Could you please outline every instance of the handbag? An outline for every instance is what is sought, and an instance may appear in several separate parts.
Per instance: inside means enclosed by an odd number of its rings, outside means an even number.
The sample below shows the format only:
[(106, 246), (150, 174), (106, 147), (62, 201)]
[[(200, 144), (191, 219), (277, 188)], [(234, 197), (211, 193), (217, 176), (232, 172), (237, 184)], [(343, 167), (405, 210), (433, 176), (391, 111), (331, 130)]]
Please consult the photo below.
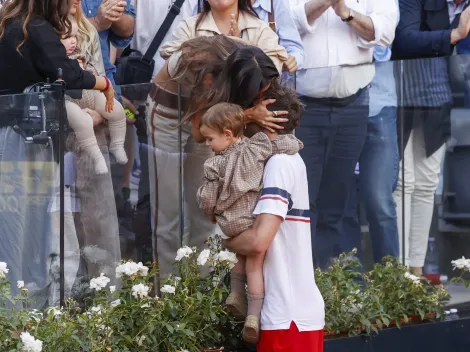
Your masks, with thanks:
[(139, 51), (136, 50), (131, 52), (129, 56), (120, 58), (117, 63), (116, 67), (115, 80), (117, 85), (125, 85), (149, 83), (152, 79), (155, 63), (154, 57), (163, 40), (174, 21), (178, 15), (185, 0), (175, 0), (170, 9), (164, 21), (156, 34), (149, 47), (144, 55)]

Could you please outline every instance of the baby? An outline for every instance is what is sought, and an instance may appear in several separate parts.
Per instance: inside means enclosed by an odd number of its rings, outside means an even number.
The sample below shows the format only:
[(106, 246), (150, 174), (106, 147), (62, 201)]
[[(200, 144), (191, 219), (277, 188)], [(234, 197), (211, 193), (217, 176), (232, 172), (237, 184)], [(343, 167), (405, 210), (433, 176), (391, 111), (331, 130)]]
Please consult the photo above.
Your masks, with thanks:
[[(217, 155), (207, 160), (204, 166), (204, 183), (199, 189), (197, 195), (198, 204), (206, 214), (212, 217), (217, 221), (216, 232), (224, 239), (230, 239), (253, 227), (255, 219), (253, 212), (260, 196), (265, 162), (272, 154), (296, 154), (303, 146), (301, 142), (291, 134), (280, 135), (269, 138), (267, 134), (260, 132), (249, 139), (243, 138), (243, 131), (245, 124), (245, 114), (241, 107), (226, 103), (220, 103), (209, 109), (202, 118), (200, 130), (208, 145)], [(238, 261), (231, 273), (231, 292), (226, 302), (236, 318), (242, 320), (246, 317), (243, 335), (244, 340), (251, 343), (256, 343), (259, 338), (259, 322), (264, 296), (263, 265), (265, 253), (261, 255), (245, 257), (237, 254)], [(246, 281), (248, 285), (248, 307), (246, 303), (245, 289)]]
[[(125, 112), (121, 104), (116, 100), (107, 101), (105, 95), (101, 92), (93, 90), (83, 90), (82, 99), (78, 100), (72, 99), (67, 96), (66, 101), (66, 106), (68, 121), (75, 133), (78, 147), (92, 157), (96, 174), (106, 174), (108, 170), (106, 162), (99, 148), (94, 134), (92, 117), (87, 113), (85, 109), (93, 110), (99, 113), (102, 117), (108, 121), (110, 136), (110, 140), (109, 150), (114, 156), (117, 162), (121, 164), (127, 163), (127, 156), (124, 148), (124, 144), (126, 133), (126, 117)], [(85, 60), (85, 56), (80, 51), (77, 38), (78, 32), (78, 26), (74, 18), (70, 18), (72, 27), (70, 36), (61, 40), (70, 59), (77, 59), (80, 63), (83, 69), (97, 75), (99, 75), (95, 67)]]

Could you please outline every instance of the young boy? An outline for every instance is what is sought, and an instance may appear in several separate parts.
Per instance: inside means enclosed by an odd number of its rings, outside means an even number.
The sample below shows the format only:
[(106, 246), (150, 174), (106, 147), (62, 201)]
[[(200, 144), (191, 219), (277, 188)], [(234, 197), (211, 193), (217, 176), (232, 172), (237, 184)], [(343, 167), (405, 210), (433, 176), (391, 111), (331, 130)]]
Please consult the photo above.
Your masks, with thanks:
[[(324, 302), (315, 282), (312, 254), (307, 174), (305, 165), (299, 154), (291, 155), (278, 154), (271, 157), (266, 164), (264, 171), (262, 194), (253, 213), (256, 217), (255, 223), (251, 229), (225, 242), (226, 247), (238, 253), (248, 256), (266, 252), (263, 269), (265, 292), (265, 298), (261, 316), (261, 326), (260, 341), (257, 347), (257, 352), (323, 352)], [(291, 89), (283, 87), (266, 93), (266, 97), (276, 99), (276, 103), (268, 107), (274, 110), (289, 110), (289, 119), (281, 133), (292, 133), (301, 118), (302, 106), (295, 92)], [(247, 137), (262, 130), (258, 125), (250, 124), (244, 132)], [(271, 138), (277, 134), (264, 131)]]
[[(216, 233), (225, 239), (233, 238), (251, 227), (254, 222), (253, 210), (261, 194), (264, 165), (267, 159), (277, 153), (295, 154), (302, 148), (302, 144), (291, 134), (270, 138), (265, 133), (258, 133), (250, 139), (243, 139), (243, 131), (246, 119), (242, 107), (224, 102), (209, 109), (202, 119), (201, 126), (201, 132), (210, 147), (217, 155), (207, 160), (204, 166), (205, 175), (203, 184), (198, 191), (197, 197), (199, 205), (207, 215), (215, 217), (217, 224)], [(238, 262), (233, 269), (231, 275), (231, 293), (226, 302), (236, 317), (242, 320), (246, 317), (243, 335), (246, 342), (257, 343), (259, 336), (259, 320), (263, 303), (264, 293), (262, 270), (264, 253), (250, 257), (237, 256)], [(248, 281), (248, 306), (246, 308), (245, 287)]]

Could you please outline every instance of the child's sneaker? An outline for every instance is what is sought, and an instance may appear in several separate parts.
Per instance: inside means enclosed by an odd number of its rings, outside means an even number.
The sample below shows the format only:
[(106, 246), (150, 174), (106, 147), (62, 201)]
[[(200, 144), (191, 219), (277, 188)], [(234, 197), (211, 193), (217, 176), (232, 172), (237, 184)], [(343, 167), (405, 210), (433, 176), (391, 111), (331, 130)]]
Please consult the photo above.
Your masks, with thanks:
[(255, 344), (258, 343), (260, 335), (260, 325), (259, 318), (255, 316), (251, 315), (250, 315), (246, 318), (242, 335), (244, 341), (251, 344)]
[(237, 293), (230, 293), (226, 300), (225, 304), (227, 305), (235, 319), (241, 321), (245, 320), (247, 316), (247, 301), (245, 296), (241, 294)]

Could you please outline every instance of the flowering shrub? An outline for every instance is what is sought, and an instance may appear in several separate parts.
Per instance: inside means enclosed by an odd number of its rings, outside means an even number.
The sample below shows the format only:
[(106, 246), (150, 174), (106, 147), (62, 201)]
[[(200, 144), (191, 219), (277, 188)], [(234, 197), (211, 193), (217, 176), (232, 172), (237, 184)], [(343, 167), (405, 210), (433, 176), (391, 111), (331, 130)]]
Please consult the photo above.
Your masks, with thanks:
[[(195, 248), (184, 247), (178, 251), (176, 261), (181, 277), (171, 276), (164, 281), (160, 290), (162, 297), (154, 295), (158, 269), (145, 267), (142, 263), (124, 262), (116, 268), (116, 277), (121, 279), (122, 288), (108, 287), (110, 279), (103, 274), (89, 282), (93, 293), (85, 310), (79, 308), (75, 302), (68, 301), (66, 307), (54, 307), (45, 312), (14, 309), (27, 301), (27, 291), (22, 282), (18, 282), (18, 286), (21, 290), (21, 295), (14, 298), (10, 296), (10, 283), (5, 280), (8, 270), (6, 263), (0, 263), (0, 351), (24, 351), (29, 352), (52, 351), (56, 352), (83, 351), (97, 352), (118, 351), (153, 351), (157, 352), (198, 351), (220, 344), (224, 339), (223, 329), (232, 324), (232, 320), (222, 304), (228, 292), (223, 279), (236, 261), (236, 255), (221, 249), (220, 243), (216, 238), (209, 241), (209, 248), (198, 253)], [(211, 272), (206, 277), (200, 274), (200, 266), (211, 266)]]
[(470, 280), (468, 280), (464, 279), (464, 275), (468, 275), (469, 272), (470, 274), (470, 259), (466, 259), (465, 257), (460, 258), (462, 259), (458, 259), (451, 262), (454, 268), (454, 270), (458, 270), (462, 271), (460, 277), (454, 278), (450, 281), (458, 283), (461, 282), (465, 283), (466, 288), (470, 288)]
[(383, 262), (375, 265), (372, 271), (362, 274), (360, 263), (355, 257), (356, 251), (351, 253), (343, 254), (333, 262), (328, 271), (324, 272), (316, 270), (316, 282), (325, 299), (326, 319), (326, 330), (337, 334), (344, 333), (355, 335), (364, 332), (368, 333), (377, 332), (393, 323), (398, 326), (407, 322), (410, 316), (420, 316), (423, 320), (428, 313), (435, 313), (439, 318), (442, 313), (442, 300), (448, 294), (442, 286), (433, 287), (424, 279), (411, 274), (394, 258), (385, 258)]

